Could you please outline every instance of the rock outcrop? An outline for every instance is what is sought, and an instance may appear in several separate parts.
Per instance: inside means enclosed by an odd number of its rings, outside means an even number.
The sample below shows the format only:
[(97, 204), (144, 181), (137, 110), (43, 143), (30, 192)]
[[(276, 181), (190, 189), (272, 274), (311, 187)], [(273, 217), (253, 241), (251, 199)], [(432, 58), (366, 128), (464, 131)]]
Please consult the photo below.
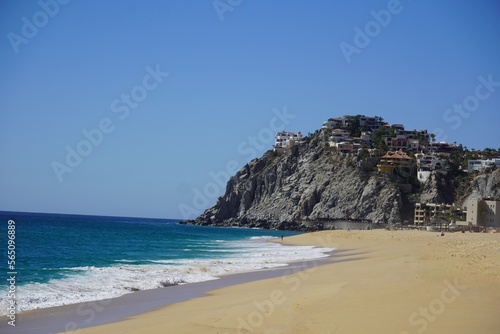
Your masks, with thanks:
[(465, 206), (468, 200), (475, 199), (500, 199), (500, 169), (496, 168), (493, 170), (487, 170), (476, 175), (472, 174), (472, 180), (465, 180), (462, 186), (463, 190), (462, 191), (463, 195), (457, 198), (457, 203), (462, 206)]
[(453, 203), (455, 198), (455, 189), (457, 185), (455, 179), (455, 178), (437, 173), (432, 173), (430, 177), (426, 182), (422, 184), (421, 190), (418, 202), (423, 203)]
[(373, 227), (401, 223), (405, 220), (412, 222), (415, 202), (442, 203), (463, 205), (469, 198), (500, 197), (500, 170), (484, 172), (476, 176), (472, 174), (462, 174), (456, 176), (433, 174), (425, 184), (413, 188), (412, 192), (404, 191), (410, 184), (401, 187), (400, 180), (389, 175), (377, 173), (373, 163), (366, 159), (362, 161), (358, 156), (342, 156), (329, 146), (326, 134), (319, 131), (300, 144), (296, 145), (281, 155), (271, 151), (266, 152), (261, 158), (253, 160), (247, 164), (228, 181), (225, 193), (214, 206), (208, 209), (196, 219), (182, 222), (187, 224), (223, 226), (237, 226), (295, 230), (314, 230), (323, 227), (310, 222), (340, 219), (345, 221), (356, 219), (370, 220)]
[(344, 158), (339, 155), (316, 135), (305, 143), (293, 147), (281, 156), (269, 150), (261, 159), (255, 159), (246, 165), (229, 180), (225, 193), (212, 208), (207, 210), (195, 220), (187, 222), (202, 225), (233, 225), (271, 228), (306, 229), (301, 222), (323, 218), (369, 219), (376, 224), (398, 223), (401, 219), (401, 194), (398, 188), (387, 176), (378, 174), (373, 171), (367, 172), (358, 166), (357, 158)]

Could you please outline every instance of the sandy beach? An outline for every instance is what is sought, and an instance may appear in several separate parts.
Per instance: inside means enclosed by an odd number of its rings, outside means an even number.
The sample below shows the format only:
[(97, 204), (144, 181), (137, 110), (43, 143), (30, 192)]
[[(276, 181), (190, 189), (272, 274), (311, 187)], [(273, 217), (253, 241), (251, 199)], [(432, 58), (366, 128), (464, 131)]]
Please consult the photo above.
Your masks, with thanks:
[(328, 264), (317, 266), (305, 263), (302, 271), (286, 273), (278, 277), (244, 283), (209, 291), (207, 295), (167, 306), (114, 323), (85, 329), (77, 332), (86, 334), (131, 333), (344, 333), (392, 333), (399, 334), (422, 333), (466, 333), (499, 334), (500, 327), (500, 234), (472, 233), (447, 233), (440, 237), (438, 232), (377, 230), (373, 231), (324, 231), (285, 238), (284, 243), (337, 248)]

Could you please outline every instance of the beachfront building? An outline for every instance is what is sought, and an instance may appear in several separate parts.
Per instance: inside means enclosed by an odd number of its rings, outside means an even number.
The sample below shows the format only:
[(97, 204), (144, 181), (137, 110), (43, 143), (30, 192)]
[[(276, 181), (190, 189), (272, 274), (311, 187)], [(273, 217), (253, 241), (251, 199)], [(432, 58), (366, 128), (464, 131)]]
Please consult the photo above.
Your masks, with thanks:
[(434, 203), (416, 203), (414, 213), (414, 224), (424, 226), (428, 225), (432, 223), (432, 217), (447, 216), (451, 217), (457, 210), (454, 204)]
[(490, 200), (474, 199), (467, 202), (467, 216), (466, 220), (469, 225), (474, 226), (493, 227), (500, 228), (500, 200)]
[(378, 172), (388, 174), (394, 173), (395, 168), (402, 168), (413, 169), (413, 159), (406, 154), (402, 151), (389, 151), (380, 158), (380, 162), (377, 166)]
[(468, 160), (468, 172), (470, 173), (474, 171), (480, 171), (485, 169), (488, 168), (496, 166), (496, 167), (500, 167), (500, 158), (492, 158), (494, 159), (478, 160)]
[(274, 149), (275, 151), (279, 151), (281, 152), (291, 147), (296, 143), (302, 142), (303, 138), (301, 132), (287, 132), (283, 131), (281, 132), (277, 132), (275, 138), (275, 142)]

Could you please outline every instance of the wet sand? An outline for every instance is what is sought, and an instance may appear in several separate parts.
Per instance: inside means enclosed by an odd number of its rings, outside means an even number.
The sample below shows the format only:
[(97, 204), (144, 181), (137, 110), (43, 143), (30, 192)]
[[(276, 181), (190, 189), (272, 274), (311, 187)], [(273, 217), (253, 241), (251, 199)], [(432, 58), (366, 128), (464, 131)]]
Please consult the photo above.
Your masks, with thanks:
[(447, 233), (441, 237), (438, 233), (418, 231), (380, 231), (325, 231), (286, 238), (285, 242), (298, 245), (312, 245), (338, 248), (333, 257), (340, 261), (321, 266), (309, 267), (302, 271), (278, 277), (229, 286), (211, 291), (205, 296), (174, 304), (115, 323), (82, 330), (83, 334), (126, 333), (310, 333), (386, 333), (405, 334), (410, 333), (499, 334), (500, 327), (500, 234)]
[(127, 318), (176, 303), (199, 297), (206, 296), (207, 292), (224, 287), (275, 277), (279, 277), (300, 271), (306, 268), (329, 263), (334, 260), (330, 257), (316, 260), (291, 263), (288, 266), (223, 276), (215, 280), (208, 281), (135, 292), (111, 299), (80, 303), (57, 307), (23, 312), (17, 315), (15, 328), (7, 324), (10, 319), (0, 316), (0, 333), (32, 334), (55, 333), (59, 332), (70, 333), (80, 333), (82, 328), (118, 322)]
[[(289, 268), (229, 276), (213, 281), (139, 292), (114, 299), (104, 305), (69, 306), (19, 316), (19, 324), (35, 326), (46, 323), (58, 323), (58, 332), (64, 332), (64, 326), (74, 321), (76, 327), (87, 326), (68, 333), (98, 334), (105, 333), (277, 333), (383, 333), (408, 334), (413, 333), (500, 334), (500, 234), (448, 233), (441, 237), (438, 232), (377, 230), (373, 231), (324, 231), (285, 238), (284, 243), (336, 248), (331, 258), (318, 262), (314, 261), (294, 264), (295, 271)], [(6, 333), (46, 333), (46, 331), (16, 331)], [(0, 332), (5, 332), (2, 323)]]

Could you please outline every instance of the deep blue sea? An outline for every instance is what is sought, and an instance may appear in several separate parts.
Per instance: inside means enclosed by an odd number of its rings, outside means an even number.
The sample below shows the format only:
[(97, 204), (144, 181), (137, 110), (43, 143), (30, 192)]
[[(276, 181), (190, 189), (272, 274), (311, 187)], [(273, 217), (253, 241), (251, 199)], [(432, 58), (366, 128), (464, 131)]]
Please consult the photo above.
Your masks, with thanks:
[(329, 250), (303, 246), (285, 246), (267, 241), (272, 238), (298, 234), (294, 232), (239, 228), (226, 228), (191, 226), (176, 224), (178, 220), (48, 214), (0, 212), (0, 233), (1, 271), (4, 277), (0, 280), (0, 314), (5, 314), (8, 285), (8, 260), (8, 220), (15, 221), (15, 248), (16, 295), (19, 312), (27, 310), (120, 296), (127, 293), (166, 286), (170, 284), (184, 284), (215, 279), (221, 275), (281, 266), (291, 261), (325, 257)]

